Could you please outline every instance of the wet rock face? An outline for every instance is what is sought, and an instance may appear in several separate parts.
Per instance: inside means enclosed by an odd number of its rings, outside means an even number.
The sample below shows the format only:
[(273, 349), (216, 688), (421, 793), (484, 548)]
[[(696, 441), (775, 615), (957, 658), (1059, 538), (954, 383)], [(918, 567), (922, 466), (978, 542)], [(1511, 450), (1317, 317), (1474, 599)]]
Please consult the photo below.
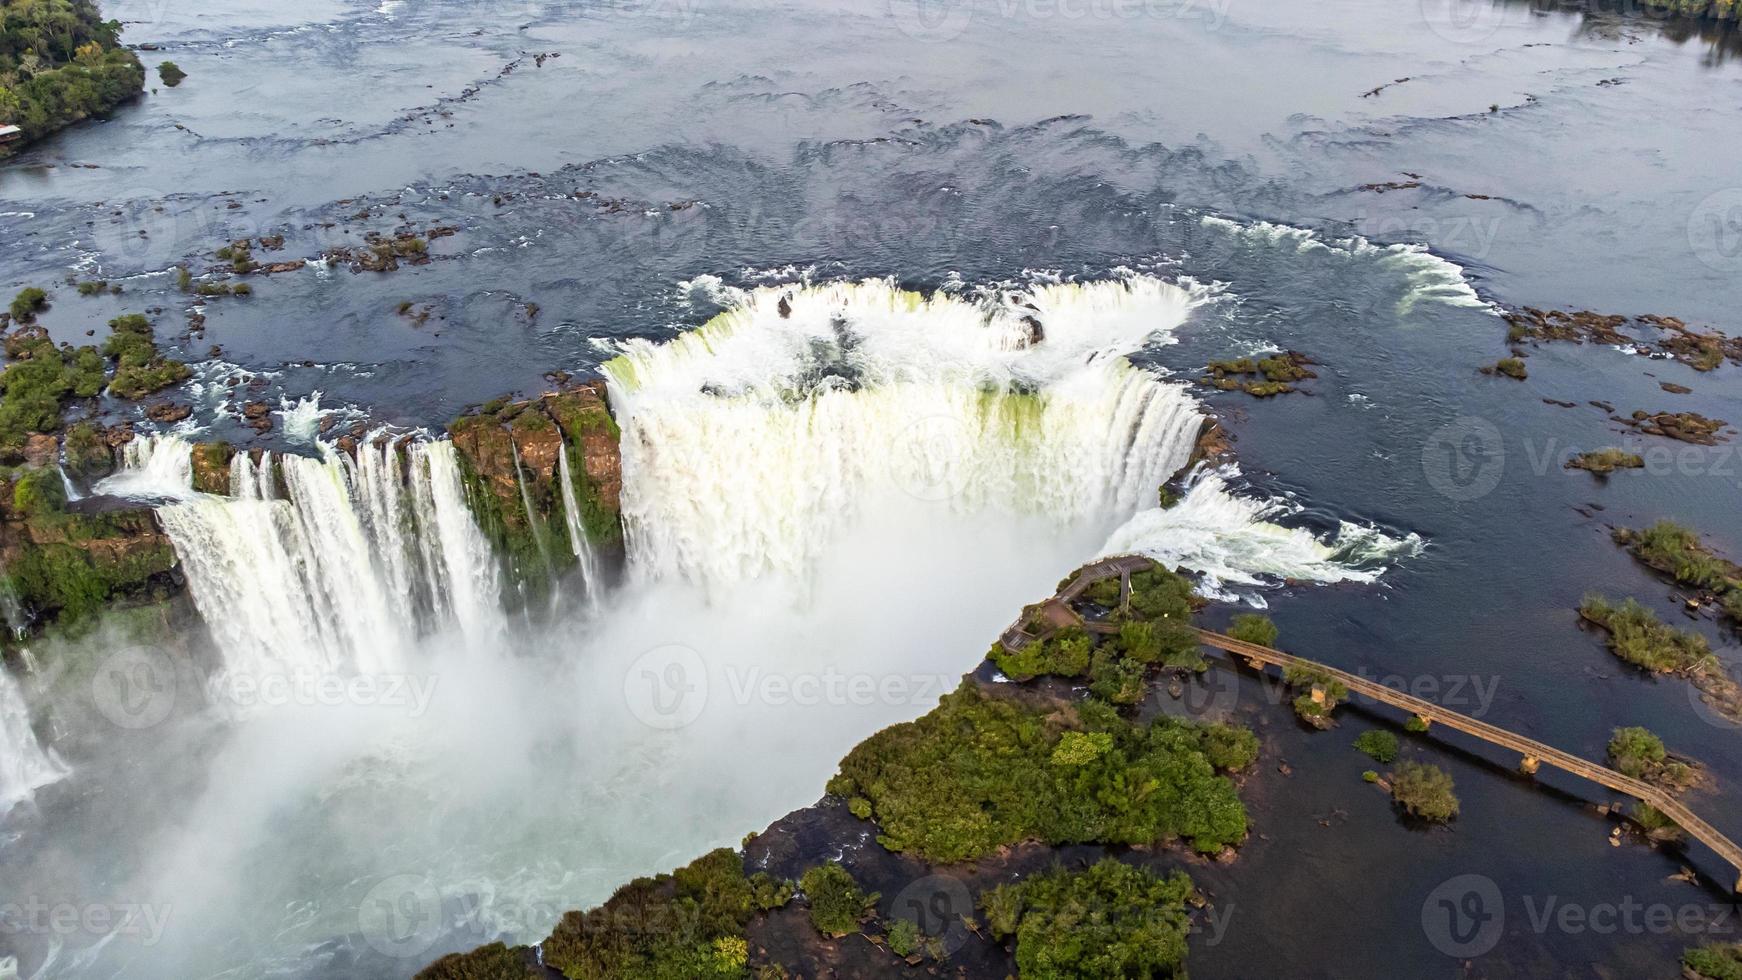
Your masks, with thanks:
[(192, 448), (191, 459), (194, 488), (199, 492), (224, 495), (230, 492), (230, 463), (236, 451), (226, 442), (198, 443)]
[(15, 473), (0, 482), (0, 564), (4, 569), (5, 585), (18, 600), (26, 617), (35, 625), (57, 618), (70, 621), (95, 613), (114, 598), (166, 597), (180, 590), (175, 575), (177, 559), (172, 545), (149, 509), (142, 508), (94, 513), (69, 511), (59, 472), (51, 468), (32, 468)]
[(605, 404), (603, 382), (567, 387), (524, 402), (495, 401), (451, 423), (448, 428), (465, 476), (469, 501), (481, 529), (503, 557), (510, 579), (528, 602), (544, 595), (555, 578), (577, 561), (570, 543), (560, 461), (566, 446), (574, 484), (572, 490), (580, 522), (590, 546), (616, 563), (621, 557), (621, 461), (618, 429)]

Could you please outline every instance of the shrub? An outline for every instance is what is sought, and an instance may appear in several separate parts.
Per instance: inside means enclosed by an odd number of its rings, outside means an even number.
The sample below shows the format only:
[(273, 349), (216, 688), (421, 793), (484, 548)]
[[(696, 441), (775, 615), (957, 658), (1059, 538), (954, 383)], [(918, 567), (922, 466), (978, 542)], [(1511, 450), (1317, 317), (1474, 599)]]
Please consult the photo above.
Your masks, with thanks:
[(628, 977), (664, 978), (741, 977), (743, 964), (729, 965), (737, 945), (722, 940), (740, 939), (753, 910), (753, 889), (743, 872), (742, 859), (730, 849), (721, 848), (668, 875), (637, 879), (619, 889), (602, 906), (585, 912), (568, 911), (542, 946), (545, 962), (573, 980), (611, 980)]
[(1214, 852), (1245, 837), (1247, 817), (1231, 782), (1218, 774), (1208, 754), (1206, 729), (1164, 717), (1146, 726), (1126, 720), (1111, 706), (1091, 700), (1066, 708), (1030, 705), (987, 694), (969, 681), (919, 720), (886, 728), (851, 750), (829, 791), (870, 799), (885, 847), (936, 862), (955, 862), (988, 854), (1002, 846), (1030, 839), (1054, 843), (1150, 844), (1170, 838), (1185, 838), (1201, 851)]
[(1379, 780), (1379, 774), (1373, 770), (1365, 770), (1362, 774), (1363, 780), (1368, 783), (1377, 783)]
[(1427, 722), (1419, 716), (1413, 715), (1405, 721), (1405, 727), (1406, 731), (1417, 734), (1425, 733), (1429, 730), (1429, 726)]
[(768, 911), (785, 906), (795, 894), (795, 883), (789, 880), (776, 878), (766, 872), (758, 871), (750, 876), (748, 880), (751, 890), (751, 899), (753, 908), (759, 911)]
[(1500, 360), (1490, 369), (1490, 373), (1497, 373), (1518, 380), (1524, 380), (1529, 376), (1525, 363), (1521, 359), (1514, 357), (1509, 357)]
[(101, 294), (107, 291), (108, 287), (105, 282), (98, 280), (92, 281), (82, 281), (78, 283), (77, 288), (80, 295), (87, 297)]
[(1640, 726), (1615, 729), (1608, 746), (1608, 753), (1616, 768), (1626, 775), (1643, 780), (1672, 791), (1684, 790), (1698, 781), (1700, 775), (1694, 767), (1684, 762), (1670, 758), (1664, 744), (1655, 734)]
[(819, 933), (831, 937), (839, 937), (855, 930), (866, 911), (875, 901), (878, 895), (865, 893), (846, 869), (838, 863), (830, 862), (807, 869), (801, 876), (799, 884), (809, 906), (809, 912), (812, 923)]
[(917, 924), (908, 919), (897, 919), (887, 923), (887, 942), (890, 950), (898, 956), (905, 958), (912, 955), (919, 950), (921, 934)]
[(1607, 474), (1619, 469), (1637, 469), (1645, 467), (1644, 460), (1640, 455), (1615, 447), (1609, 447), (1593, 451), (1582, 453), (1565, 464), (1565, 468), (1585, 470), (1597, 474)]
[(1707, 641), (1699, 634), (1680, 631), (1663, 624), (1653, 612), (1631, 598), (1616, 607), (1600, 595), (1586, 596), (1580, 608), (1581, 617), (1607, 630), (1610, 650), (1627, 662), (1654, 672), (1690, 672), (1708, 663), (1712, 657)]
[(500, 942), (495, 942), (466, 953), (455, 953), (441, 958), (415, 975), (414, 980), (532, 980), (544, 974), (528, 966), (526, 959), (527, 947), (511, 948)]
[(186, 72), (181, 69), (172, 61), (165, 60), (158, 67), (158, 73), (163, 84), (172, 88), (178, 86), (187, 76)]
[(1742, 980), (1742, 944), (1713, 943), (1686, 950), (1681, 961), (1687, 970), (1706, 980)]
[(1274, 648), (1279, 634), (1278, 628), (1269, 617), (1258, 614), (1242, 614), (1234, 617), (1227, 634), (1238, 640), (1256, 645)]
[(155, 344), (153, 327), (144, 315), (129, 314), (110, 320), (111, 333), (104, 344), (103, 353), (116, 361), (116, 371), (109, 384), (112, 393), (121, 398), (136, 399), (182, 382), (191, 376), (191, 370), (183, 363), (160, 355)]
[(1693, 530), (1668, 520), (1661, 520), (1639, 532), (1617, 531), (1616, 537), (1634, 556), (1647, 565), (1672, 576), (1678, 583), (1696, 588), (1715, 589), (1736, 587), (1742, 577), (1742, 570), (1715, 555), (1707, 549)]
[(1671, 837), (1679, 835), (1680, 829), (1671, 818), (1655, 807), (1645, 802), (1637, 802), (1630, 809), (1630, 817), (1649, 834), (1655, 837)]
[(1090, 673), (1090, 694), (1116, 705), (1131, 705), (1141, 702), (1146, 690), (1144, 665), (1136, 660), (1118, 655), (1109, 650), (1100, 650), (1093, 655)]
[(1399, 741), (1393, 733), (1379, 729), (1371, 729), (1361, 734), (1354, 742), (1354, 747), (1377, 762), (1384, 764), (1389, 764), (1396, 760), (1399, 752)]
[(42, 289), (34, 287), (26, 287), (17, 294), (10, 304), (10, 311), (13, 319), (21, 323), (27, 323), (35, 319), (35, 314), (47, 307), (47, 295)]
[(1189, 619), (1193, 610), (1191, 581), (1158, 565), (1133, 574), (1131, 580), (1130, 610), (1147, 619), (1170, 619), (1182, 621)]
[(1090, 664), (1093, 639), (1084, 629), (1069, 626), (1044, 640), (1033, 641), (1014, 653), (1007, 651), (1000, 645), (993, 649), (992, 658), (1000, 670), (1012, 680), (1025, 681), (1041, 675), (1054, 675), (1068, 677), (1079, 677), (1086, 673)]
[(1432, 822), (1446, 822), (1459, 813), (1459, 802), (1454, 793), (1454, 783), (1450, 774), (1434, 765), (1406, 761), (1400, 764), (1393, 773), (1390, 780), (1393, 798), (1413, 817)]
[(1259, 740), (1252, 730), (1244, 727), (1222, 724), (1211, 724), (1204, 729), (1204, 751), (1211, 764), (1221, 770), (1236, 771), (1246, 768), (1256, 759), (1259, 749)]
[(1608, 754), (1622, 773), (1639, 779), (1652, 768), (1663, 762), (1667, 754), (1664, 744), (1656, 735), (1642, 727), (1616, 728), (1608, 745)]
[(1105, 978), (1109, 980), (1176, 975), (1185, 958), (1190, 920), (1186, 904), (1194, 889), (1190, 878), (1177, 870), (1164, 877), (1106, 857), (1081, 873), (1057, 869), (988, 890), (981, 898), (994, 938), (1016, 937), (1017, 974), (1025, 978)]

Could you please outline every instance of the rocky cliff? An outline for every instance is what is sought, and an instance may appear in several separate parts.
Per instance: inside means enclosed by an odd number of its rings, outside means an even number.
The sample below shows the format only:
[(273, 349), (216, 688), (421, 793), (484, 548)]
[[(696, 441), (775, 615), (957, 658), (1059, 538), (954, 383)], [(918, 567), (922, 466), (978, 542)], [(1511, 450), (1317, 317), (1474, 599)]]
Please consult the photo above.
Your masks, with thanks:
[(590, 547), (604, 558), (607, 569), (616, 569), (622, 560), (622, 530), (619, 513), (622, 478), (618, 428), (607, 407), (602, 381), (565, 388), (525, 401), (496, 400), (453, 421), (448, 428), (460, 460), (470, 503), (480, 527), (495, 547), (523, 602), (532, 607), (548, 596), (554, 582), (578, 560), (570, 541), (562, 480), (562, 456), (567, 453), (577, 520)]

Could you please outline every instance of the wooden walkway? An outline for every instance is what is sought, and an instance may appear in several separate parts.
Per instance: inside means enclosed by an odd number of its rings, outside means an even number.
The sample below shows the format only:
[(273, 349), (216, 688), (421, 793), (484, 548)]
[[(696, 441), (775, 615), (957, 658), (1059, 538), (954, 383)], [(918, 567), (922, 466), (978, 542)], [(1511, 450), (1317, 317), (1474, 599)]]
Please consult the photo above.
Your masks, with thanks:
[[(1687, 833), (1713, 850), (1739, 874), (1734, 889), (1742, 893), (1742, 848), (1670, 794), (1650, 784), (1550, 746), (1357, 675), (1324, 664), (1199, 628), (1198, 637), (1205, 646), (1242, 658), (1255, 669), (1291, 667), (1321, 673), (1343, 684), (1349, 691), (1406, 710), (1427, 723), (1438, 723), (1521, 755), (1521, 770), (1532, 773), (1543, 763), (1627, 795), (1658, 809)], [(1128, 595), (1130, 574), (1150, 566), (1148, 558), (1124, 556), (1100, 560), (1088, 566), (1049, 602), (1061, 604), (1083, 626), (1093, 629), (1101, 624), (1085, 623), (1068, 605), (1094, 583), (1118, 574), (1125, 584), (1121, 594)], [(1023, 621), (1016, 622), (1000, 641), (1010, 650), (1013, 637), (1020, 637), (1022, 646), (1036, 638), (1022, 631)]]

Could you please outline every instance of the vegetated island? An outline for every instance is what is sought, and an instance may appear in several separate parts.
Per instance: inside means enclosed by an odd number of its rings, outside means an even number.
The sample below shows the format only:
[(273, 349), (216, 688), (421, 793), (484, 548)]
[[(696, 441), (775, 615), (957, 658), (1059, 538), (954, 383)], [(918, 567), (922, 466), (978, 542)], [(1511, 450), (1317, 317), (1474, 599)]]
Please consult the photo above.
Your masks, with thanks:
[(94, 0), (0, 0), (0, 129), (18, 127), (9, 140), (0, 134), (0, 158), (71, 124), (108, 111), (142, 93), (145, 81), (145, 69), (133, 52), (120, 45), (121, 23), (102, 19)]

